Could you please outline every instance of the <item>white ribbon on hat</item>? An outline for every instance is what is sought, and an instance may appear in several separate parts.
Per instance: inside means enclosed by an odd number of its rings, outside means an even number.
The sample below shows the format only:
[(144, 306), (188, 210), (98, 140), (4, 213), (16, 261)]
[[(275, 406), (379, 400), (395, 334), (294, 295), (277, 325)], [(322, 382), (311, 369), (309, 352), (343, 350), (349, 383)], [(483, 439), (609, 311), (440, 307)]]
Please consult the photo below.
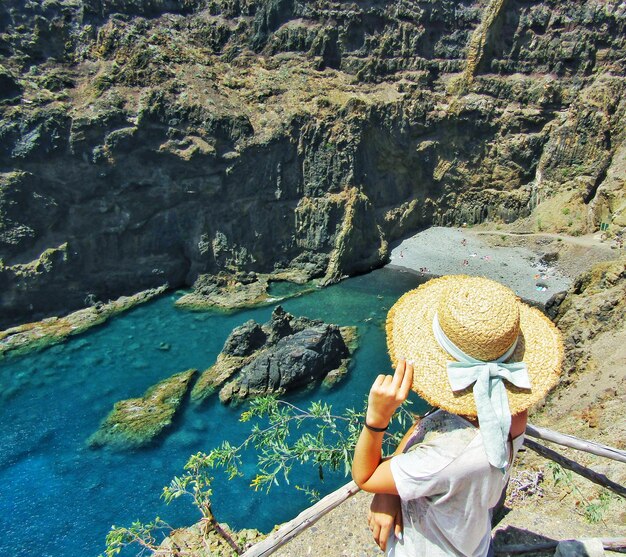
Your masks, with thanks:
[(432, 323), (434, 335), (441, 348), (458, 361), (447, 363), (448, 378), (453, 391), (460, 391), (474, 384), (473, 391), (480, 428), (487, 457), (489, 462), (504, 473), (508, 464), (507, 453), (507, 443), (511, 422), (511, 417), (504, 379), (520, 388), (530, 389), (531, 387), (526, 364), (524, 362), (504, 363), (515, 351), (519, 336), (502, 356), (492, 361), (482, 361), (469, 356), (458, 347), (446, 336), (439, 323), (436, 312)]

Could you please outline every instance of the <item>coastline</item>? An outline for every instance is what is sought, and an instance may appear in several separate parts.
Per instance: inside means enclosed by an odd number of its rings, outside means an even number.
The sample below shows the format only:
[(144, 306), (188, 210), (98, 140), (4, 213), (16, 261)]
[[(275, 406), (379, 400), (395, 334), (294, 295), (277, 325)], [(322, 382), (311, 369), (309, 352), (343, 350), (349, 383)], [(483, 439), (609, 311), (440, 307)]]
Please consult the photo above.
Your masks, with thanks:
[[(516, 242), (525, 242), (529, 245), (510, 246), (493, 245), (481, 230), (453, 229), (437, 227), (427, 230), (401, 242), (391, 252), (390, 268), (429, 275), (461, 272), (486, 276), (505, 282), (527, 301), (542, 305), (542, 298), (551, 298), (561, 283), (551, 281), (549, 289), (539, 291), (533, 288), (534, 274), (529, 280), (529, 274), (540, 270), (535, 266), (554, 250), (558, 237), (542, 243), (539, 249), (531, 249), (533, 240), (527, 235), (514, 237)], [(372, 542), (365, 520), (369, 499), (369, 494), (359, 493), (306, 532), (278, 551), (276, 555), (321, 555), (327, 557), (382, 554)], [(567, 537), (575, 531), (588, 536), (602, 534), (602, 525), (589, 526), (586, 530), (581, 520), (573, 524), (562, 516), (551, 516), (548, 521), (545, 515), (537, 513), (528, 506), (519, 508), (515, 506), (503, 524), (520, 524), (546, 535), (551, 527), (554, 536)], [(135, 296), (111, 302), (111, 311), (104, 312), (102, 307), (79, 310), (94, 318), (88, 325), (93, 326), (103, 322), (100, 318), (105, 312), (107, 318), (150, 298), (137, 301), (135, 297), (146, 293), (140, 293)], [(575, 275), (561, 272), (559, 267), (568, 268), (567, 262), (557, 260), (545, 266), (545, 273), (551, 277), (559, 277), (569, 285), (574, 283)], [(513, 527), (515, 535), (504, 537), (507, 543), (529, 539), (534, 533)], [(66, 335), (45, 344), (38, 342), (31, 349), (42, 348), (46, 345), (64, 341)], [(492, 239), (504, 242), (506, 234), (495, 233)], [(64, 318), (50, 318), (50, 323), (58, 327)], [(86, 329), (78, 326), (67, 334), (76, 334)], [(582, 269), (590, 263), (586, 261), (570, 268)], [(586, 433), (589, 438), (596, 438), (598, 430)], [(614, 444), (615, 440), (603, 439), (608, 444)], [(462, 265), (463, 257), (468, 259), (468, 265)], [(614, 528), (620, 532), (623, 527), (618, 525)], [(34, 336), (34, 341), (40, 341), (41, 337)], [(419, 269), (428, 267), (428, 273)]]
[[(577, 274), (587, 269), (594, 261), (584, 252), (584, 259), (573, 265), (561, 265), (557, 255), (565, 250), (564, 241), (571, 241), (579, 247), (578, 253), (570, 253), (570, 260), (580, 256), (580, 246), (594, 247), (594, 242), (589, 239), (570, 238), (554, 234), (515, 234), (505, 231), (496, 231), (480, 228), (432, 227), (403, 240), (392, 248), (386, 267), (402, 272), (410, 272), (429, 278), (446, 274), (463, 274), (487, 277), (507, 285), (526, 302), (543, 307), (552, 297), (569, 290)], [(168, 286), (165, 285), (78, 310), (62, 317), (53, 316), (36, 322), (27, 323), (0, 331), (0, 358), (22, 354), (61, 342), (68, 336), (79, 334), (92, 327), (100, 324), (117, 314), (154, 298), (167, 290)], [(289, 295), (265, 300), (262, 305), (303, 294), (298, 292)], [(228, 308), (237, 310), (257, 306), (258, 302), (247, 300), (247, 304)], [(599, 260), (609, 260), (615, 256), (607, 246), (603, 246), (605, 253)], [(275, 280), (286, 280), (284, 276), (275, 276)], [(189, 299), (194, 294), (185, 296), (181, 300)], [(600, 245), (598, 240), (595, 244), (596, 252)], [(185, 306), (179, 300), (176, 305)]]

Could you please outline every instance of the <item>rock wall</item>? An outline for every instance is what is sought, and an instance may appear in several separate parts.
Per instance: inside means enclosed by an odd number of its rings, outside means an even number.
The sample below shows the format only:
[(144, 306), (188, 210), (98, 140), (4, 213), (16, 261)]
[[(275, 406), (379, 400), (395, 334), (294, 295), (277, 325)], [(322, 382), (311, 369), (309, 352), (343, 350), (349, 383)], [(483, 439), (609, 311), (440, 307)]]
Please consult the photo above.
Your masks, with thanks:
[[(566, 352), (563, 381), (566, 385), (575, 380), (576, 376), (584, 371), (592, 371), (598, 364), (593, 362), (591, 346), (598, 336), (604, 333), (623, 330), (626, 319), (626, 256), (614, 261), (596, 264), (588, 271), (580, 275), (559, 306), (554, 320), (564, 333)], [(623, 375), (615, 381), (616, 388), (623, 379)]]
[(268, 273), (293, 269), (330, 281), (383, 264), (391, 241), (432, 224), (452, 225), (536, 215), (536, 228), (554, 228), (549, 212), (569, 210), (572, 216), (559, 225), (576, 234), (597, 228), (602, 221), (624, 226), (626, 8), (618, 1), (454, 1), (450, 0), (345, 2), (278, 0), (51, 0), (43, 3), (6, 0), (0, 8), (0, 327), (80, 307), (93, 298), (103, 300), (167, 283), (173, 287), (189, 285), (201, 274), (240, 270)]

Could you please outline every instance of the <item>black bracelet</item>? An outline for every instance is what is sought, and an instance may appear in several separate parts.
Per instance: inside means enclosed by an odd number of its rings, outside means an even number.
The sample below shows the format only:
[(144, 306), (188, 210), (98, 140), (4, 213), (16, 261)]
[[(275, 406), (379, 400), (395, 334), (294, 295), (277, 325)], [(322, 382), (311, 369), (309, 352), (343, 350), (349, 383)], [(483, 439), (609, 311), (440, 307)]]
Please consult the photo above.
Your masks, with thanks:
[(389, 426), (389, 423), (386, 427), (382, 428), (372, 426), (368, 425), (366, 421), (364, 421), (363, 424), (368, 430), (379, 433), (387, 430)]

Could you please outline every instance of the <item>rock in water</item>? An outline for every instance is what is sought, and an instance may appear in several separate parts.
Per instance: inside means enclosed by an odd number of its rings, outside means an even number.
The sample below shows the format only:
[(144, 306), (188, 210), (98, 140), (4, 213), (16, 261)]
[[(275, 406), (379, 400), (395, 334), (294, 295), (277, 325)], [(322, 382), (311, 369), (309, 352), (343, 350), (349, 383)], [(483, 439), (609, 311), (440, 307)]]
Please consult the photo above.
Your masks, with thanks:
[(91, 447), (109, 446), (114, 449), (119, 450), (136, 448), (148, 444), (170, 424), (188, 389), (190, 383), (197, 372), (194, 368), (172, 376), (151, 387), (143, 397), (124, 400), (117, 402), (111, 412), (103, 422), (99, 430), (89, 438), (88, 443)]
[(232, 356), (248, 356), (264, 345), (268, 337), (260, 325), (253, 320), (249, 320), (241, 326), (234, 329), (227, 339), (222, 352)]
[(196, 402), (201, 402), (212, 394), (226, 381), (241, 370), (242, 366), (250, 360), (250, 358), (235, 357), (226, 355), (223, 352), (218, 355), (218, 358), (215, 364), (203, 372), (193, 388), (191, 395), (192, 400)]
[(269, 298), (268, 293), (269, 282), (266, 276), (253, 273), (242, 273), (229, 274), (225, 272), (221, 272), (215, 275), (201, 275), (194, 284), (194, 291), (181, 297), (176, 303), (177, 307), (200, 310), (210, 308), (232, 309), (252, 307), (266, 303)]
[(303, 317), (296, 318), (277, 305), (269, 322), (261, 326), (251, 320), (234, 330), (228, 338), (214, 365), (203, 373), (192, 391), (192, 399), (202, 401), (221, 386), (220, 399), (225, 402), (271, 393), (279, 393), (323, 382), (330, 386), (339, 380), (346, 372), (350, 357), (355, 348), (356, 327), (339, 327)]
[(238, 377), (224, 386), (220, 392), (220, 399), (224, 402), (229, 402), (234, 398), (242, 399), (251, 396), (292, 390), (297, 387), (315, 384), (324, 378), (332, 370), (338, 368), (349, 353), (338, 327), (326, 324), (306, 329), (278, 340), (276, 345), (264, 351), (242, 369)]
[(105, 303), (98, 303), (61, 317), (48, 318), (38, 322), (29, 323), (8, 329), (0, 332), (0, 359), (9, 356), (14, 356), (40, 350), (52, 345), (65, 341), (68, 337), (80, 334), (92, 327), (103, 323), (112, 317), (137, 305), (148, 301), (164, 293), (167, 289), (167, 284), (163, 286), (141, 292), (129, 297), (123, 296), (116, 300)]

